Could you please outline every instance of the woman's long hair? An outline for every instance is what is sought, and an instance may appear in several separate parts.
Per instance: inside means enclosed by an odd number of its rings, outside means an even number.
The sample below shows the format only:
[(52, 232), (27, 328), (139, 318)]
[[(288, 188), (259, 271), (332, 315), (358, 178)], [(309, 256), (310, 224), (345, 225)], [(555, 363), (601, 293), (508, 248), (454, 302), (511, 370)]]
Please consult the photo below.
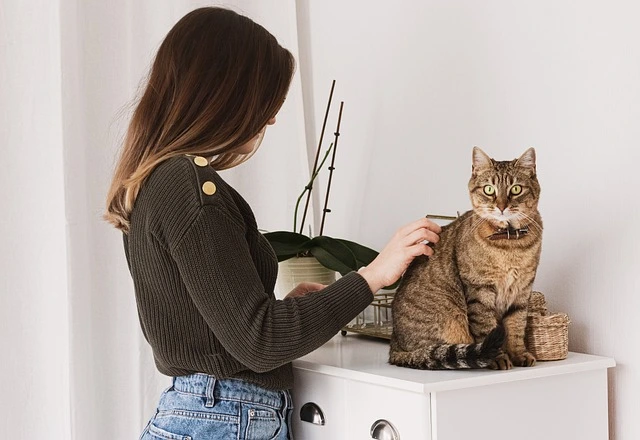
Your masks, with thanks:
[(156, 55), (145, 90), (135, 110), (129, 125), (108, 195), (105, 219), (119, 229), (128, 233), (130, 215), (142, 184), (157, 165), (174, 156), (190, 154), (206, 157), (211, 160), (211, 166), (218, 170), (230, 168), (247, 160), (254, 153), (240, 154), (232, 151), (255, 138), (279, 110), (286, 96), (293, 75), (295, 62), (290, 52), (280, 46), (274, 37), (262, 27), (246, 17), (226, 9), (215, 7), (206, 7), (192, 11), (177, 22), (164, 39)]

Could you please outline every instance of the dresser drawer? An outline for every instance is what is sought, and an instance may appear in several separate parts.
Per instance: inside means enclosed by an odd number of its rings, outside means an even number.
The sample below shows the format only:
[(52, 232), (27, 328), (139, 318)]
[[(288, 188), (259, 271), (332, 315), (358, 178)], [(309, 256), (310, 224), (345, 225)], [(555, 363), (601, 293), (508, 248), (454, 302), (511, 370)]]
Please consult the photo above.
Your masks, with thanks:
[[(430, 408), (429, 395), (407, 391), (369, 383), (339, 378), (294, 367), (295, 383), (293, 395), (295, 408), (293, 419), (294, 437), (304, 440), (347, 439), (370, 440), (372, 427), (378, 422), (391, 425), (396, 432), (399, 440), (431, 440)], [(324, 426), (301, 420), (301, 409), (306, 404), (315, 404), (324, 416)]]
[(430, 403), (428, 394), (418, 393), (367, 383), (355, 381), (348, 381), (346, 385), (348, 414), (346, 422), (347, 426), (346, 434), (339, 438), (348, 439), (371, 439), (371, 430), (377, 420), (392, 425), (398, 435), (399, 440), (431, 440)]
[(433, 413), (434, 421), (437, 425), (437, 436), (439, 440), (516, 438), (520, 440), (569, 440), (608, 440), (607, 370), (599, 370), (552, 376), (499, 384), (439, 392), (435, 393)]
[[(349, 438), (344, 435), (346, 410), (345, 401), (345, 379), (329, 376), (300, 369), (294, 368), (295, 385), (293, 391), (294, 410), (292, 419), (294, 438), (305, 440), (320, 440)], [(316, 407), (321, 413), (324, 424), (317, 424), (301, 419), (301, 410), (306, 403), (310, 408)], [(305, 414), (310, 421), (310, 410)]]

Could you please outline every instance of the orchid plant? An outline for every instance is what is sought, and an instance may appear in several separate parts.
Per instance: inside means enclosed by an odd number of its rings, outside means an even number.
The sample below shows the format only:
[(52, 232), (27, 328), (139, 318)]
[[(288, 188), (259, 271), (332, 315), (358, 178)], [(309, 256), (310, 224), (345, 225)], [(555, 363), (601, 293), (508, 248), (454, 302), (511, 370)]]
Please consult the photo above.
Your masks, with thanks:
[[(292, 258), (314, 256), (322, 266), (344, 275), (351, 271), (356, 271), (361, 267), (367, 265), (378, 256), (378, 252), (370, 248), (348, 240), (331, 237), (323, 234), (326, 214), (332, 211), (328, 207), (332, 176), (335, 169), (335, 160), (342, 113), (344, 102), (341, 102), (334, 142), (330, 144), (319, 165), (318, 164), (325, 127), (335, 84), (335, 79), (332, 85), (319, 143), (316, 153), (313, 169), (310, 179), (297, 200), (294, 213), (293, 226), (293, 231), (285, 231), (265, 232), (265, 236), (275, 251), (279, 262)], [(330, 172), (326, 192), (322, 220), (319, 235), (313, 237), (302, 234), (309, 205), (310, 197), (314, 182), (331, 153), (332, 157), (331, 164), (328, 168)], [(306, 193), (307, 197), (303, 216), (299, 232), (297, 232), (298, 211), (302, 200)]]

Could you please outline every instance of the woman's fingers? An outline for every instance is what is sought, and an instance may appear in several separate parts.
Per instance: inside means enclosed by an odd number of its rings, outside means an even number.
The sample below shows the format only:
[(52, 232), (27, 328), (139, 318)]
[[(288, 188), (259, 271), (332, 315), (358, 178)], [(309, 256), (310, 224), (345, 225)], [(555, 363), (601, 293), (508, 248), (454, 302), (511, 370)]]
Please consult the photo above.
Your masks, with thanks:
[(424, 228), (428, 230), (432, 231), (438, 234), (441, 232), (441, 227), (437, 224), (430, 220), (426, 218), (422, 218), (399, 229), (398, 234), (403, 237), (409, 235), (413, 232), (419, 229)]
[(309, 293), (318, 291), (323, 289), (328, 286), (323, 284), (311, 282), (302, 282), (297, 285), (286, 297), (291, 297), (293, 298), (303, 296)]
[(302, 282), (301, 285), (307, 293), (308, 292), (312, 292), (321, 290), (327, 287), (326, 285), (318, 283), (312, 282)]
[(368, 265), (358, 271), (365, 279), (374, 292), (385, 286), (393, 284), (404, 272), (415, 257), (422, 255), (432, 256), (435, 251), (424, 242), (436, 243), (440, 240), (438, 235), (441, 231), (441, 227), (427, 218), (422, 218), (399, 229), (376, 258)]
[(434, 232), (425, 228), (421, 228), (413, 232), (408, 235), (405, 241), (406, 245), (410, 246), (417, 243), (422, 242), (426, 240), (432, 243), (437, 243), (439, 240), (439, 236)]
[(415, 257), (422, 255), (433, 256), (434, 252), (433, 248), (425, 244), (419, 243), (409, 247), (410, 256), (411, 254), (414, 258)]

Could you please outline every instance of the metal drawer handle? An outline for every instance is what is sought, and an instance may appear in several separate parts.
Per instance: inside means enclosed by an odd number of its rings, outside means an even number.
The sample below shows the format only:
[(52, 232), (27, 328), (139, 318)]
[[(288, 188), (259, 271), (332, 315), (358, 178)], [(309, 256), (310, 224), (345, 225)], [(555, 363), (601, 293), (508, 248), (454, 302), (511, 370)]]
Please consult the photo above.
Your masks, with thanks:
[(373, 423), (370, 434), (372, 439), (379, 440), (400, 440), (399, 434), (395, 427), (389, 422), (383, 419), (380, 419)]
[(325, 425), (325, 420), (324, 415), (322, 411), (318, 405), (312, 402), (310, 402), (303, 405), (300, 411), (300, 416), (301, 420), (307, 422), (318, 425)]

